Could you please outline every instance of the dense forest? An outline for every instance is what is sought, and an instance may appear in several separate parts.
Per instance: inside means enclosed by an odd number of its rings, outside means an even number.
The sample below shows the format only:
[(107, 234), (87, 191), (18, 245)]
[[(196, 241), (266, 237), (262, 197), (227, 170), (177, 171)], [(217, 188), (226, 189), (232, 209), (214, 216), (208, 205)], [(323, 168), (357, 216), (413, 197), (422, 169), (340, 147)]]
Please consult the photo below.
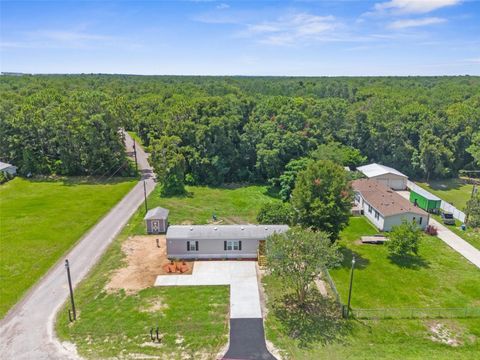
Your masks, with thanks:
[[(0, 160), (15, 164), (23, 174), (97, 175), (115, 171), (126, 162), (119, 128), (135, 131), (152, 153), (152, 160), (162, 183), (174, 192), (179, 183), (217, 185), (234, 182), (288, 182), (288, 172), (312, 158), (336, 158), (342, 165), (355, 166), (367, 161), (376, 161), (396, 168), (412, 177), (433, 178), (454, 176), (462, 169), (478, 169), (480, 132), (480, 77), (404, 77), (324, 78), (129, 76), (117, 75), (50, 75), (46, 76), (0, 76)], [(324, 156), (332, 147), (340, 150), (341, 155)]]

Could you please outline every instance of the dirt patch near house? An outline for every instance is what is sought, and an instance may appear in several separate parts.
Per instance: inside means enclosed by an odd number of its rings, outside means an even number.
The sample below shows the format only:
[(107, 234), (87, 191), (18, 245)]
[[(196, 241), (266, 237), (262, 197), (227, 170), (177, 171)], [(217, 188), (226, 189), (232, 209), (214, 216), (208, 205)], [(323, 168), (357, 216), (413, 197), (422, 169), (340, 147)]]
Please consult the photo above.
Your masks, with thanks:
[[(106, 286), (107, 292), (114, 292), (122, 289), (129, 293), (134, 293), (146, 288), (153, 286), (157, 276), (168, 274), (163, 267), (171, 262), (166, 258), (166, 243), (164, 235), (151, 235), (149, 236), (137, 236), (129, 237), (122, 245), (122, 250), (126, 256), (126, 266), (117, 270), (113, 273), (109, 282)], [(186, 262), (187, 270), (183, 274), (191, 274), (194, 262)], [(158, 247), (156, 238), (158, 240)]]

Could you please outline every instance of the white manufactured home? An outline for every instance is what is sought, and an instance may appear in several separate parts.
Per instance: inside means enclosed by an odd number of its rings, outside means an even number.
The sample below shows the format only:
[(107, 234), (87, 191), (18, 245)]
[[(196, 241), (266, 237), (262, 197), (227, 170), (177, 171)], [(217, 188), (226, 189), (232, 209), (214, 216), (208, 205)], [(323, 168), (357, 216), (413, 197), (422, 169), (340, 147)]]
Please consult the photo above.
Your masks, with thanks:
[(404, 219), (411, 222), (415, 222), (422, 230), (428, 225), (429, 217), (428, 213), (412, 204), (407, 200), (382, 183), (371, 179), (360, 179), (352, 182), (352, 186), (355, 196), (355, 205), (360, 208), (362, 213), (381, 231), (390, 231), (393, 226), (400, 225)]
[(272, 234), (285, 232), (290, 228), (286, 225), (170, 225), (167, 230), (166, 237), (167, 257), (181, 259), (256, 259), (259, 245), (261, 241), (265, 241)]
[(390, 167), (375, 163), (367, 165), (358, 167), (357, 170), (364, 174), (367, 178), (375, 180), (382, 183), (388, 187), (394, 190), (406, 190), (408, 177), (402, 173), (395, 169)]

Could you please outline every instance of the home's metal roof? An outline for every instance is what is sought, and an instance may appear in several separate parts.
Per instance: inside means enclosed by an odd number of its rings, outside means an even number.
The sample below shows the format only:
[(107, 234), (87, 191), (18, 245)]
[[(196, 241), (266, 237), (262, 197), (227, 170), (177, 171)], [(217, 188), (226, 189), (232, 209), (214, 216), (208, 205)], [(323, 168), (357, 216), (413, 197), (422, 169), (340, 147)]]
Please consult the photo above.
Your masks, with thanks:
[(165, 219), (168, 217), (169, 211), (168, 209), (163, 208), (159, 207), (155, 207), (155, 208), (149, 210), (146, 214), (144, 218), (144, 220), (159, 219)]
[(407, 178), (407, 176), (395, 169), (387, 166), (375, 163), (374, 163), (358, 167), (357, 170), (361, 172), (366, 176), (370, 178), (371, 177), (373, 177), (386, 174), (394, 174), (403, 177)]
[(441, 201), (441, 199), (433, 194), (419, 187), (418, 187), (414, 190), (410, 190), (415, 193), (416, 193), (421, 196), (427, 199), (427, 200), (440, 201)]
[(360, 193), (364, 200), (385, 217), (405, 213), (412, 213), (426, 216), (428, 214), (423, 210), (418, 207), (412, 205), (409, 200), (404, 198), (394, 191), (382, 183), (373, 179), (360, 179), (352, 181), (352, 186), (353, 190)]
[(7, 168), (12, 167), (16, 168), (16, 167), (10, 164), (6, 163), (0, 161), (0, 170), (6, 169)]
[(283, 233), (289, 229), (288, 225), (173, 225), (168, 227), (166, 235), (166, 239), (189, 239), (200, 240), (204, 239), (223, 240), (260, 240), (265, 239), (274, 233)]

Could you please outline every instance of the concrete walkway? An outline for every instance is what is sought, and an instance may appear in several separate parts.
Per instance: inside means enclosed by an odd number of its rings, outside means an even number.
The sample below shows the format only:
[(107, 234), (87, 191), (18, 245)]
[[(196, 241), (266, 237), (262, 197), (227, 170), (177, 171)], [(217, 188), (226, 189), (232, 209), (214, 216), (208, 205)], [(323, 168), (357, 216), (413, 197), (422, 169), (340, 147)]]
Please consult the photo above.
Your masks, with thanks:
[(480, 251), (454, 233), (445, 226), (439, 222), (432, 218), (430, 218), (429, 224), (434, 226), (438, 229), (438, 234), (437, 236), (452, 248), (463, 256), (480, 269)]
[[(463, 256), (472, 263), (480, 269), (480, 251), (464, 240), (459, 236), (450, 230), (445, 226), (431, 217), (430, 216), (429, 224), (437, 228), (438, 232), (438, 237), (453, 249)], [(408, 199), (409, 197), (409, 191), (397, 191), (400, 195)]]
[(257, 278), (255, 261), (196, 261), (191, 275), (162, 275), (157, 277), (155, 286), (185, 286), (208, 285), (225, 285), (230, 286), (230, 329), (229, 348), (222, 360), (275, 360), (274, 356), (269, 352), (266, 346), (263, 322)]
[(209, 285), (225, 285), (230, 286), (230, 318), (262, 318), (258, 285), (256, 271), (256, 262), (252, 261), (196, 261), (194, 267), (192, 275), (162, 275), (158, 276), (155, 282), (155, 286), (186, 286)]
[[(50, 270), (27, 294), (23, 299), (12, 308), (0, 323), (0, 359), (31, 360), (61, 360), (78, 358), (75, 352), (61, 344), (57, 339), (54, 332), (54, 321), (57, 312), (68, 297), (69, 293), (64, 263), (64, 259), (69, 258), (72, 275), (72, 281), (74, 286), (78, 284), (101, 257), (103, 253), (144, 200), (144, 189), (142, 180), (134, 188), (69, 251)], [(137, 153), (139, 168), (146, 183), (147, 194), (151, 192), (155, 186), (152, 171), (148, 163), (146, 155), (137, 143)], [(134, 141), (127, 134), (127, 152)]]

